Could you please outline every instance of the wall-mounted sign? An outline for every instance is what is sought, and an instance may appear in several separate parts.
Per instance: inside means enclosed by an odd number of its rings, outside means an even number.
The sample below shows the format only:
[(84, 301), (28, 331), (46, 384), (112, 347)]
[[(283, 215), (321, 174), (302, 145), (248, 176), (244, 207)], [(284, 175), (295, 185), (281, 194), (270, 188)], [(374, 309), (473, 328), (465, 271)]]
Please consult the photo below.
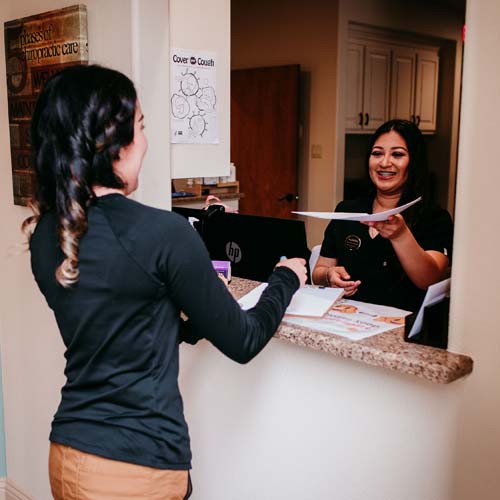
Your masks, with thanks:
[(68, 65), (80, 64), (88, 62), (87, 20), (87, 11), (84, 5), (73, 6), (15, 20), (4, 23), (9, 125), (14, 201), (18, 205), (27, 205), (34, 191), (34, 174), (32, 168), (29, 132), (32, 112), (38, 95), (44, 84), (51, 75)]
[(194, 143), (219, 144), (217, 113), (216, 78), (216, 58), (214, 53), (180, 49), (171, 49), (170, 75), (171, 111), (171, 143)]

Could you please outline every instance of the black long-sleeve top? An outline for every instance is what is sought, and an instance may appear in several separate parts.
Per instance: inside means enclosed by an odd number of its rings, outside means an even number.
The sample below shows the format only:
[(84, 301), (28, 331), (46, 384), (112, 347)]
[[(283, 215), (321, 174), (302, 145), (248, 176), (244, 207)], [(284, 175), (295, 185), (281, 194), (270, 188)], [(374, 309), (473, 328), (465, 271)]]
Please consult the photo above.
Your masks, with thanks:
[[(248, 312), (242, 311), (214, 270), (202, 241), (184, 218), (173, 213), (148, 207), (117, 194), (110, 194), (96, 199), (88, 210), (88, 229), (79, 244), (79, 282), (65, 289), (55, 281), (55, 270), (64, 258), (58, 243), (56, 214), (46, 212), (38, 223), (30, 243), (32, 268), (36, 280), (56, 318), (66, 349), (66, 382), (62, 390), (62, 399), (53, 421), (49, 440), (109, 458), (164, 469), (189, 469), (191, 458), (189, 436), (178, 386), (178, 346), (183, 332), (190, 339), (206, 338), (222, 352), (237, 362), (247, 362), (265, 346), (277, 328), (300, 280), (289, 268), (278, 267), (269, 278), (269, 284), (256, 307)], [(190, 319), (186, 322), (181, 321), (180, 310)]]

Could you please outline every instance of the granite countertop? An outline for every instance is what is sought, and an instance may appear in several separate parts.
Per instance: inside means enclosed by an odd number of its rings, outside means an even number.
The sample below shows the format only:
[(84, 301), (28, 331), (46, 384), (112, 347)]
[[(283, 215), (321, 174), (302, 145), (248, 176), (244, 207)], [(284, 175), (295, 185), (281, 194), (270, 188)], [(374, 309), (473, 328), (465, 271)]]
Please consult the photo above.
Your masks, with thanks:
[[(402, 327), (358, 341), (352, 341), (347, 338), (290, 324), (283, 320), (276, 333), (275, 337), (301, 346), (323, 351), (345, 358), (415, 376), (436, 383), (449, 383), (472, 372), (473, 361), (469, 356), (453, 353), (449, 351), (411, 343), (404, 341), (404, 331)], [(240, 278), (233, 278), (229, 288), (237, 300), (260, 283)]]

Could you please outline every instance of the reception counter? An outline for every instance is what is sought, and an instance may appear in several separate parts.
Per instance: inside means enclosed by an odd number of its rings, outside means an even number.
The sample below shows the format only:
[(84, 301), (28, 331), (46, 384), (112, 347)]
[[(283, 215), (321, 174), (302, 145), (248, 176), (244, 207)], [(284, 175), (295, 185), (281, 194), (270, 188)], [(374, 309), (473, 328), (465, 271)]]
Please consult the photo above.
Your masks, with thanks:
[[(202, 340), (195, 345), (181, 344), (179, 381), (193, 449), (193, 500), (299, 500), (361, 500), (450, 500), (451, 465), (456, 458), (456, 438), (463, 412), (461, 405), (464, 392), (473, 379), (472, 360), (468, 357), (433, 348), (405, 343), (400, 329), (357, 341), (296, 327), (285, 320), (272, 340), (249, 364), (241, 365), (225, 357), (210, 342)], [(233, 278), (230, 288), (236, 298), (256, 287), (257, 282)]]
[[(313, 330), (287, 323), (285, 318), (274, 337), (308, 348), (324, 351), (338, 357), (345, 358), (415, 376), (433, 382), (447, 384), (472, 372), (473, 360), (468, 356), (404, 341), (403, 327), (397, 327), (390, 331), (359, 341), (352, 341), (347, 338)], [(259, 282), (238, 278), (233, 278), (230, 289), (235, 298), (239, 298), (257, 286)]]

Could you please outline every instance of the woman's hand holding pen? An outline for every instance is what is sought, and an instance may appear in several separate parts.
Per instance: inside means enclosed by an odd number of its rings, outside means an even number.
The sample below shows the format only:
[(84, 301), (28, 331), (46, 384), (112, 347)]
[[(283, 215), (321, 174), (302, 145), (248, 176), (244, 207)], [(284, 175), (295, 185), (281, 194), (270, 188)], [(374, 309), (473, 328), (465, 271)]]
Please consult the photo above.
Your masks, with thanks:
[(351, 296), (355, 294), (361, 282), (360, 280), (352, 281), (349, 274), (343, 266), (332, 266), (327, 269), (326, 274), (326, 283), (331, 287), (344, 288), (344, 296)]
[(293, 258), (287, 259), (282, 257), (276, 267), (284, 266), (290, 269), (296, 274), (299, 279), (300, 283), (300, 287), (304, 286), (306, 282), (307, 278), (307, 272), (306, 263), (305, 259), (301, 258)]

